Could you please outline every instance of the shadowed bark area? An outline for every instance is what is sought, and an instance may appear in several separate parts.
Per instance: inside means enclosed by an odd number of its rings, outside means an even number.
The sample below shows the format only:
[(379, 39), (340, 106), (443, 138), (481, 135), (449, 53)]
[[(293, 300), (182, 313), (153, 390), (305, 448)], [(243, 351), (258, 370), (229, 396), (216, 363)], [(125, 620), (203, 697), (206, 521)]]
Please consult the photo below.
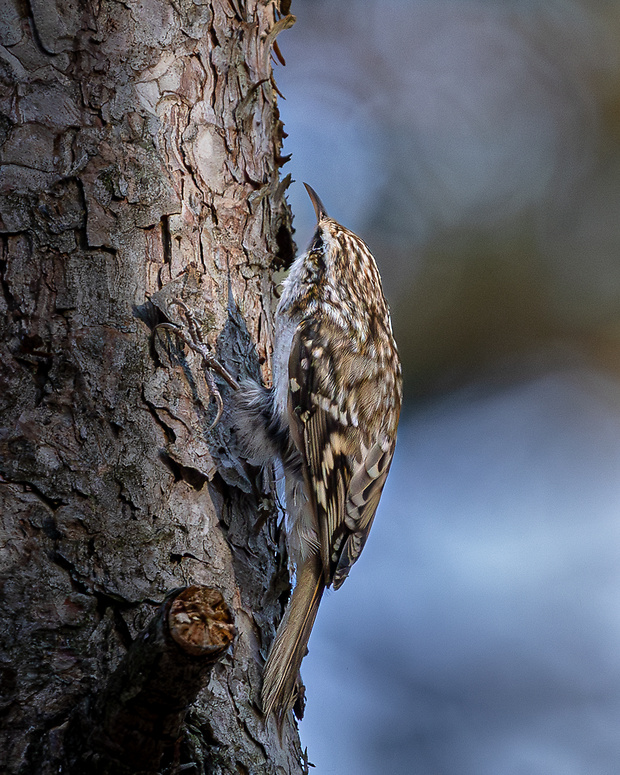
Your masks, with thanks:
[(221, 422), (210, 429), (217, 410), (198, 359), (177, 340), (149, 336), (156, 322), (181, 320), (172, 300), (180, 297), (193, 312), (205, 339), (237, 379), (248, 373), (270, 379), (274, 270), (288, 264), (293, 254), (289, 212), (283, 197), (288, 181), (280, 179), (282, 129), (270, 61), (277, 34), (291, 24), (274, 3), (218, 0), (84, 0), (5, 0), (0, 11), (0, 639), (0, 770), (10, 773), (58, 773), (88, 742), (76, 735), (71, 713), (111, 691), (110, 677), (126, 668), (133, 643), (171, 590), (195, 584), (220, 591), (238, 630), (232, 646), (210, 668), (178, 735), (167, 737), (161, 771), (204, 773), (294, 773), (304, 769), (296, 730), (288, 727), (281, 746), (275, 728), (265, 726), (258, 704), (262, 667), (288, 583), (286, 569), (275, 565), (279, 536), (276, 508), (264, 479), (238, 458), (226, 384), (218, 380), (226, 408)]
[(65, 749), (69, 772), (79, 775), (84, 772), (114, 775), (136, 772), (157, 773), (167, 764), (161, 760), (166, 752), (173, 771), (178, 764), (182, 725), (188, 708), (205, 684), (216, 661), (222, 657), (232, 642), (235, 632), (231, 614), (219, 591), (203, 587), (193, 586), (171, 593), (149, 625), (132, 643), (127, 653), (101, 692), (80, 705), (69, 720)]

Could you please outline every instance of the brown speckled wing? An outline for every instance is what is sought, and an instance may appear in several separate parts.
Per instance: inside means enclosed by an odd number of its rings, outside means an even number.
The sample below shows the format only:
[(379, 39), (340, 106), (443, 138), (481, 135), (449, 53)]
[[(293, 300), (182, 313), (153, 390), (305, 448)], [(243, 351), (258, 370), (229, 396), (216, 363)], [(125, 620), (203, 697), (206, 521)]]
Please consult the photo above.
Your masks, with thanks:
[[(356, 352), (344, 333), (329, 323), (310, 320), (301, 323), (294, 336), (289, 363), (289, 411), (292, 436), (302, 455), (304, 476), (319, 532), (325, 583), (338, 588), (359, 556), (367, 538), (387, 475), (393, 452), (393, 443), (382, 430), (385, 422), (362, 422), (366, 418), (354, 409), (359, 402), (351, 394), (363, 390), (373, 390), (373, 382), (380, 377), (379, 368)], [(374, 412), (390, 411), (386, 403), (375, 400), (381, 389), (376, 387), (374, 401), (361, 401)], [(342, 385), (341, 374), (356, 374), (357, 378), (354, 383)]]

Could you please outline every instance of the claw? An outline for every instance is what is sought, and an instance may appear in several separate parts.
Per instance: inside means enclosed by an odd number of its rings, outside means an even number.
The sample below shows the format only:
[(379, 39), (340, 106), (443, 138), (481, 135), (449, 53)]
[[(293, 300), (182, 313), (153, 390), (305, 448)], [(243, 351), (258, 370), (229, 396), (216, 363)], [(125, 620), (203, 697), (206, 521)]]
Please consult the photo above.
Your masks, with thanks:
[(209, 345), (204, 342), (201, 330), (193, 314), (181, 299), (175, 298), (170, 302), (181, 308), (186, 318), (191, 339), (185, 333), (182, 338), (185, 343), (202, 357), (205, 366), (218, 374), (235, 390), (239, 390), (239, 384), (225, 367), (212, 355)]
[(239, 389), (239, 384), (222, 364), (213, 356), (208, 345), (204, 341), (201, 331), (193, 315), (185, 303), (180, 299), (175, 299), (171, 302), (182, 309), (187, 322), (187, 331), (181, 327), (174, 324), (165, 322), (158, 324), (153, 328), (152, 334), (154, 338), (156, 332), (161, 329), (172, 332), (186, 345), (200, 356), (203, 362), (205, 377), (211, 396), (215, 399), (217, 406), (217, 413), (215, 419), (209, 428), (209, 432), (218, 424), (223, 413), (224, 405), (220, 391), (213, 377), (213, 371), (220, 375), (234, 391)]
[(218, 423), (223, 413), (224, 406), (222, 397), (219, 389), (216, 384), (211, 371), (207, 368), (205, 371), (205, 376), (211, 395), (215, 399), (217, 406), (217, 413), (215, 418), (208, 430), (211, 431)]

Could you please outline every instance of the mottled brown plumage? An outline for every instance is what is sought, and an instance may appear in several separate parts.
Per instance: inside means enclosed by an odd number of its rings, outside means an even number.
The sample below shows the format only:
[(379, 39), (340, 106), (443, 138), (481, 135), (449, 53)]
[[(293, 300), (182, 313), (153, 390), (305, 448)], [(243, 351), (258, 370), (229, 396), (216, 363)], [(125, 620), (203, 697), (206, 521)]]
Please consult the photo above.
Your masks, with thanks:
[(295, 261), (287, 278), (276, 314), (276, 339), (273, 388), (268, 390), (248, 381), (242, 385), (238, 403), (241, 431), (254, 456), (266, 461), (278, 457), (283, 463), (286, 487), (288, 550), (296, 568), (297, 584), (272, 646), (264, 672), (262, 698), (265, 714), (274, 713), (280, 724), (295, 701), (298, 673), (325, 586), (340, 587), (366, 543), (392, 459), (401, 402), (401, 371), (389, 313), (375, 261), (364, 241), (329, 217), (317, 195), (307, 186), (317, 214), (318, 225), (309, 250)]

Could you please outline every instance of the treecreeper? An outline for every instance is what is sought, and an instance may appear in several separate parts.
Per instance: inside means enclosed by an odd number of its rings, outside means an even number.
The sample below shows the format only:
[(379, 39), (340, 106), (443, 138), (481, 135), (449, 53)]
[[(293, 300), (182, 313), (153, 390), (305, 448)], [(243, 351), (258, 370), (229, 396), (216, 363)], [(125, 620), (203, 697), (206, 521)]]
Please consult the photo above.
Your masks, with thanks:
[(340, 588), (365, 545), (393, 457), (402, 397), (401, 365), (393, 335), (390, 315), (376, 263), (364, 240), (329, 217), (318, 195), (306, 184), (317, 218), (317, 226), (308, 250), (295, 260), (287, 277), (276, 312), (272, 388), (266, 388), (252, 380), (242, 381), (235, 396), (236, 414), (240, 435), (248, 453), (263, 464), (279, 459), (284, 470), (287, 549), (296, 569), (296, 584), (266, 661), (261, 697), (265, 715), (274, 714), (280, 727), (295, 702), (299, 685), (299, 670), (325, 588)]

